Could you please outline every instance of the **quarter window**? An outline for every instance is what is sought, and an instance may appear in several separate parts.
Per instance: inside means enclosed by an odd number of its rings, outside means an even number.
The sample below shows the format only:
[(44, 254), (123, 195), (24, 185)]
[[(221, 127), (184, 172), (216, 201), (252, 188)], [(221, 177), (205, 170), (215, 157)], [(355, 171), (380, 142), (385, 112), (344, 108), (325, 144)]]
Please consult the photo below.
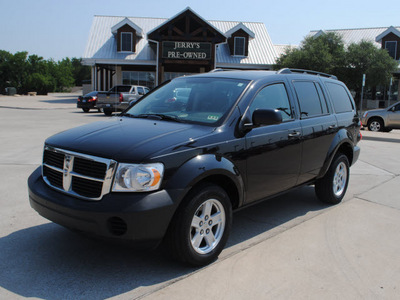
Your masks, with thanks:
[(326, 101), (320, 87), (318, 83), (316, 83), (309, 81), (297, 81), (293, 83), (294, 85), (299, 102), (301, 113), (301, 117), (304, 118), (322, 115), (328, 113)]
[(132, 33), (128, 32), (122, 32), (121, 35), (121, 51), (126, 52), (132, 52)]
[(338, 113), (349, 112), (353, 110), (354, 108), (351, 99), (343, 86), (336, 84), (327, 82), (326, 84), (327, 88), (332, 100), (334, 108), (337, 114)]
[(292, 115), (289, 101), (286, 89), (283, 83), (278, 83), (280, 84), (275, 84), (264, 87), (256, 96), (250, 106), (251, 116), (256, 109), (274, 109), (279, 110), (282, 115), (282, 120), (284, 121), (292, 119)]
[(241, 56), (245, 56), (245, 38), (243, 37), (235, 37), (234, 40), (234, 55)]

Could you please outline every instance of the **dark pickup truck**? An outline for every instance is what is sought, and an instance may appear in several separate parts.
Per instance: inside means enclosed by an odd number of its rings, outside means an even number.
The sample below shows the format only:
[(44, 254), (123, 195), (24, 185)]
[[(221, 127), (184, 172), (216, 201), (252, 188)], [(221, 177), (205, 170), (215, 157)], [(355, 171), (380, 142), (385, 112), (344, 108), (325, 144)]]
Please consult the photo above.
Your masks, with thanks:
[(30, 205), (42, 216), (66, 227), (107, 238), (157, 246), (162, 241), (176, 258), (192, 265), (205, 265), (216, 259), (224, 247), (231, 229), (233, 211), (261, 200), (267, 199), (299, 186), (314, 185), (317, 197), (324, 202), (334, 204), (341, 202), (348, 187), (351, 166), (359, 158), (360, 122), (352, 97), (345, 85), (330, 75), (301, 70), (283, 69), (279, 71), (224, 71), (177, 78), (160, 86), (146, 95), (117, 117), (62, 132), (47, 139), (44, 146), (43, 163), (28, 179)]

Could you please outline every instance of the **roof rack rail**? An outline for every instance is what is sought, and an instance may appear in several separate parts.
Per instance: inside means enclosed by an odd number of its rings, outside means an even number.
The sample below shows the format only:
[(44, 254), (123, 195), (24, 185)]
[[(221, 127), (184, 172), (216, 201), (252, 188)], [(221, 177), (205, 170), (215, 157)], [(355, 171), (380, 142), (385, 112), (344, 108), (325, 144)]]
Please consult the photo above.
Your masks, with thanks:
[(288, 68), (284, 68), (277, 71), (277, 74), (286, 74), (299, 73), (316, 75), (326, 77), (337, 80), (338, 78), (334, 75), (329, 74), (316, 71), (301, 69), (294, 69)]
[(215, 72), (228, 71), (236, 71), (241, 69), (228, 69), (220, 68), (216, 68), (208, 72), (211, 73)]

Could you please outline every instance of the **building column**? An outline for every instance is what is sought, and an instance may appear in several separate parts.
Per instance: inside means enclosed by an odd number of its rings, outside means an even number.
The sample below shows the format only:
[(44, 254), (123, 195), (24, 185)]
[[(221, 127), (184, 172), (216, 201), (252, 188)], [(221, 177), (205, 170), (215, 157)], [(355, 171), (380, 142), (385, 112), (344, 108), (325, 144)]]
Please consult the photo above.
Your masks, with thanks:
[(114, 85), (121, 85), (123, 83), (122, 80), (122, 67), (120, 66), (116, 66), (116, 78), (114, 80)]

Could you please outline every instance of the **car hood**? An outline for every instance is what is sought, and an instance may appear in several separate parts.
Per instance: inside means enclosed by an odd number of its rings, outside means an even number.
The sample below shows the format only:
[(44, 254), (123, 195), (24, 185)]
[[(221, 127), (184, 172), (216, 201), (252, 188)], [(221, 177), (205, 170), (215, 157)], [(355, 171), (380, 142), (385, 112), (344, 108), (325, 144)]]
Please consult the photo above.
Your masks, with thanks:
[(138, 119), (122, 117), (114, 117), (106, 121), (96, 122), (68, 130), (57, 134), (47, 139), (45, 144), (64, 149), (96, 156), (113, 159), (120, 162), (128, 162), (139, 163), (151, 158), (152, 156), (165, 154), (171, 151), (172, 148), (179, 148), (180, 145), (191, 144), (198, 138), (211, 134), (215, 130), (212, 127), (166, 121), (146, 119)]
[(370, 114), (377, 114), (382, 113), (386, 111), (386, 109), (375, 109), (367, 111), (369, 115)]

